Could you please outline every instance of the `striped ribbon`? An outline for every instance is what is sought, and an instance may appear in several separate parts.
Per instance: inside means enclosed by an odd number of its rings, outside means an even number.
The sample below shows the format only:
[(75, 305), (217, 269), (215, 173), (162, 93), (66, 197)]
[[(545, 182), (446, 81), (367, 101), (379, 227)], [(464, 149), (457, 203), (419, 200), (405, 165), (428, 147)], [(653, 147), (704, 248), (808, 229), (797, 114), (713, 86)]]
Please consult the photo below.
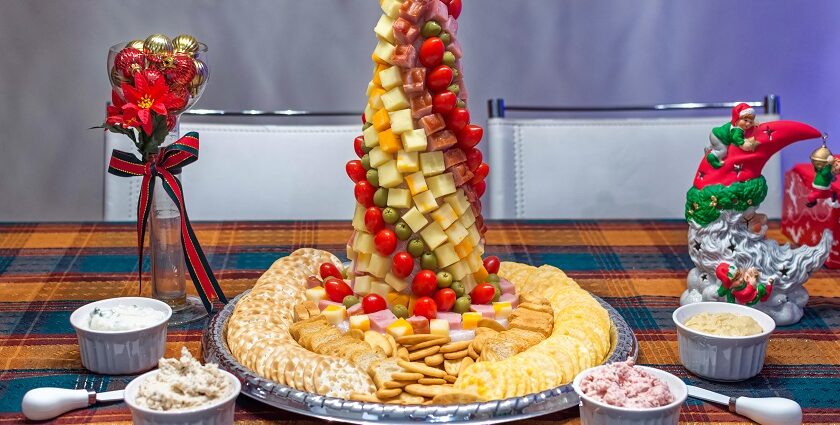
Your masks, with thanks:
[(224, 303), (228, 302), (209, 265), (190, 223), (184, 202), (182, 187), (179, 180), (175, 176), (184, 167), (198, 160), (199, 146), (198, 132), (190, 132), (169, 146), (162, 148), (157, 156), (148, 161), (144, 161), (129, 153), (114, 149), (110, 160), (108, 172), (116, 176), (125, 177), (143, 176), (137, 210), (137, 229), (139, 256), (138, 275), (142, 283), (142, 268), (144, 241), (149, 213), (151, 209), (156, 177), (161, 178), (164, 189), (179, 209), (181, 222), (181, 240), (188, 270), (206, 310), (210, 312), (212, 308), (211, 298), (215, 297)]

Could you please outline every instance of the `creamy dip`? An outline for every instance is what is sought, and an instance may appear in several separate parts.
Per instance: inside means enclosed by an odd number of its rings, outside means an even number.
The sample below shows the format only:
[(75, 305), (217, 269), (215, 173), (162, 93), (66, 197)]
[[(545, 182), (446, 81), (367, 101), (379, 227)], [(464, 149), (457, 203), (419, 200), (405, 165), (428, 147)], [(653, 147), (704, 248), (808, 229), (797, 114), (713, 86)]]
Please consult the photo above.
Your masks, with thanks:
[(685, 326), (696, 331), (713, 335), (722, 336), (747, 336), (756, 335), (762, 333), (763, 329), (752, 317), (727, 313), (700, 313), (691, 317), (685, 322)]
[(653, 408), (667, 405), (674, 401), (674, 397), (666, 383), (649, 373), (639, 368), (634, 367), (633, 361), (629, 359), (625, 362), (617, 362), (594, 370), (580, 381), (580, 390), (587, 396), (599, 401), (616, 407), (639, 408)]
[(183, 346), (180, 359), (174, 358), (170, 359), (160, 358), (159, 363), (159, 371), (142, 382), (136, 395), (135, 402), (150, 409), (163, 411), (180, 410), (204, 406), (229, 395), (233, 387), (233, 383), (218, 368), (216, 364), (209, 363), (203, 366)]
[(142, 307), (135, 305), (118, 305), (114, 307), (104, 308), (95, 308), (91, 314), (90, 320), (88, 325), (91, 330), (109, 331), (119, 331), (132, 330), (144, 328), (160, 323), (165, 317), (165, 313), (150, 307)]

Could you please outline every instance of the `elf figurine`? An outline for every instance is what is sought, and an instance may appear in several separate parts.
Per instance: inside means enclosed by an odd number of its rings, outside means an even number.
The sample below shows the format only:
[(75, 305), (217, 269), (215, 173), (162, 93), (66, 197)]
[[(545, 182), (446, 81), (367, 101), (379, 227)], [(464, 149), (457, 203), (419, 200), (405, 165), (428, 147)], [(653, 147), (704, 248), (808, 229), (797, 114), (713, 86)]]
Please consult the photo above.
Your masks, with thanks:
[(749, 306), (765, 301), (769, 298), (772, 292), (773, 278), (765, 284), (758, 281), (759, 277), (759, 273), (757, 269), (753, 267), (748, 269), (743, 273), (736, 267), (725, 262), (721, 262), (716, 269), (716, 275), (722, 284), (718, 290), (718, 296), (725, 297), (729, 303), (736, 303)]
[(758, 124), (755, 120), (755, 110), (745, 103), (740, 103), (732, 109), (731, 121), (713, 129), (709, 136), (711, 145), (707, 150), (706, 160), (715, 168), (719, 168), (722, 166), (730, 145), (736, 146), (746, 151), (754, 151), (758, 144), (752, 136), (754, 129)]
[(835, 175), (840, 174), (840, 161), (836, 161), (831, 152), (824, 143), (821, 147), (815, 150), (811, 155), (811, 161), (815, 171), (815, 175), (812, 184), (812, 189), (808, 196), (808, 200), (805, 205), (810, 208), (816, 205), (819, 199), (831, 198), (833, 202), (837, 200), (837, 193), (831, 187)]

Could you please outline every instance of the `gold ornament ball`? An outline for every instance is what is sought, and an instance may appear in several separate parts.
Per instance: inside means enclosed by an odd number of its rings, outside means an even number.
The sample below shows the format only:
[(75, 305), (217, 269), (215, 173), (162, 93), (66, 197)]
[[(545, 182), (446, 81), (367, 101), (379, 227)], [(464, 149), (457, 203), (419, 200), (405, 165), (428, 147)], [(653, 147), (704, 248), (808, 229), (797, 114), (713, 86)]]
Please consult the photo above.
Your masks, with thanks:
[(109, 75), (112, 86), (116, 87), (120, 87), (121, 83), (125, 81), (126, 81), (122, 76), (120, 72), (115, 68), (117, 67), (112, 67)]
[(141, 53), (144, 49), (144, 41), (142, 40), (133, 40), (129, 42), (128, 42), (125, 47), (128, 48), (134, 48), (141, 51)]
[(199, 48), (199, 44), (195, 37), (191, 35), (185, 34), (181, 34), (173, 39), (172, 42), (175, 53), (183, 53), (191, 55), (195, 54)]
[(190, 83), (190, 88), (195, 92), (205, 84), (209, 73), (209, 69), (205, 63), (198, 59), (193, 59), (194, 64), (196, 69), (195, 75)]
[(173, 43), (166, 35), (160, 34), (153, 34), (145, 39), (143, 43), (144, 50), (148, 53), (157, 54), (171, 54), (173, 51)]
[(812, 152), (810, 158), (813, 166), (817, 168), (821, 168), (828, 164), (828, 157), (833, 156), (830, 150), (824, 145), (823, 145)]

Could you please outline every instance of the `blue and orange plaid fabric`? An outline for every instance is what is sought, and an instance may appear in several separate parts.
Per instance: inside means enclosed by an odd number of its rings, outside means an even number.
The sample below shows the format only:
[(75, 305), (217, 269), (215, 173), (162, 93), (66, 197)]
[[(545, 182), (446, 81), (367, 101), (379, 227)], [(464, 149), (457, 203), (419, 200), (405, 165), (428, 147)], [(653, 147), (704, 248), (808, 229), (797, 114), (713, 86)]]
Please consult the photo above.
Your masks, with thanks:
[[(640, 363), (662, 368), (693, 384), (731, 395), (758, 397), (778, 396), (793, 398), (803, 406), (805, 423), (840, 424), (840, 271), (819, 270), (807, 284), (811, 297), (803, 319), (798, 325), (778, 329), (772, 337), (765, 366), (760, 375), (745, 382), (729, 384), (709, 382), (691, 375), (679, 363), (675, 330), (670, 318), (685, 284), (685, 275), (692, 265), (686, 250), (686, 224), (676, 221), (531, 221), (490, 223), (487, 245), (488, 254), (535, 265), (550, 264), (563, 269), (586, 289), (604, 298), (619, 310), (636, 332), (641, 347)], [(138, 294), (135, 224), (63, 223), (59, 224), (0, 224), (0, 423), (21, 422), (20, 401), (27, 389), (48, 386), (106, 391), (123, 388), (134, 376), (104, 376), (90, 373), (81, 366), (75, 334), (68, 321), (72, 310), (92, 300)], [(231, 298), (248, 288), (274, 260), (300, 247), (317, 247), (341, 254), (351, 226), (344, 222), (223, 222), (195, 224), (197, 235), (224, 290)], [(237, 423), (314, 423), (318, 422), (274, 409), (240, 396), (236, 416)], [(55, 423), (130, 423), (130, 413), (124, 402), (65, 414)], [(682, 408), (681, 420), (686, 423), (750, 423), (718, 407), (690, 399)], [(170, 329), (166, 356), (173, 356), (184, 345), (198, 356), (203, 322)], [(533, 423), (577, 422), (576, 408), (529, 421)], [(781, 233), (771, 230), (771, 237), (783, 240)]]

